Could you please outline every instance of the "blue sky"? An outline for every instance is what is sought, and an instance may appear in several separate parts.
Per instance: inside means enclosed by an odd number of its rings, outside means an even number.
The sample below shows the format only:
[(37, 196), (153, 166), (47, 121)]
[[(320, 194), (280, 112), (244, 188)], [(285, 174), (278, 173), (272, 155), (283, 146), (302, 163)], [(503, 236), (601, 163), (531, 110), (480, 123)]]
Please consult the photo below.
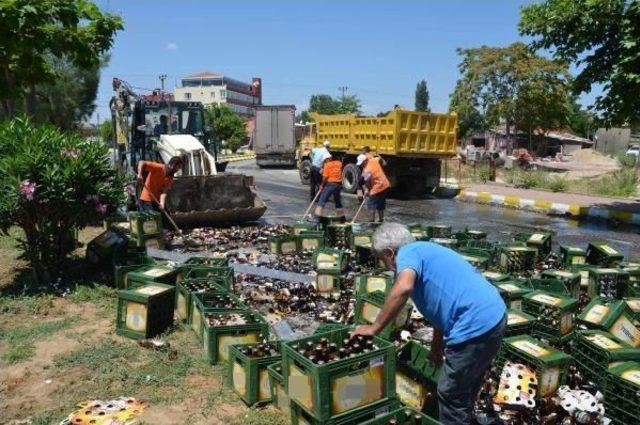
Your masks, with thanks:
[(412, 109), (415, 85), (422, 77), (428, 81), (432, 111), (445, 111), (458, 75), (456, 49), (483, 45), (504, 46), (521, 39), (517, 31), (519, 7), (528, 2), (519, 0), (363, 1), (293, 1), (99, 0), (100, 8), (124, 17), (125, 29), (117, 35), (108, 67), (103, 70), (97, 102), (101, 121), (107, 117), (112, 77), (122, 78), (135, 87), (152, 88), (159, 86), (158, 74), (168, 74), (166, 88), (171, 89), (186, 75), (206, 70), (221, 73), (247, 82), (255, 75), (263, 78), (263, 104), (295, 104), (297, 108), (306, 108), (310, 94), (317, 93), (339, 95), (338, 87), (347, 85), (349, 94), (355, 94), (361, 99), (364, 113), (373, 114), (400, 104)]

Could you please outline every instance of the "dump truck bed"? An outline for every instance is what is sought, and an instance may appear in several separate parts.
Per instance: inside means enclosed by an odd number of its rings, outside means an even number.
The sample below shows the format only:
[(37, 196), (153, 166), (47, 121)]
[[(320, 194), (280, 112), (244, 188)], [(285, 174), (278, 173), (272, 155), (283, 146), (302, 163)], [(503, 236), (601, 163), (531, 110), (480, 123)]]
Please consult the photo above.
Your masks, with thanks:
[(317, 127), (317, 143), (322, 143), (325, 139), (331, 141), (331, 150), (356, 154), (365, 146), (369, 146), (372, 150), (384, 155), (401, 156), (423, 158), (448, 158), (456, 155), (457, 137), (457, 115), (419, 112), (396, 109), (385, 116), (379, 117), (349, 115), (327, 115), (313, 114)]

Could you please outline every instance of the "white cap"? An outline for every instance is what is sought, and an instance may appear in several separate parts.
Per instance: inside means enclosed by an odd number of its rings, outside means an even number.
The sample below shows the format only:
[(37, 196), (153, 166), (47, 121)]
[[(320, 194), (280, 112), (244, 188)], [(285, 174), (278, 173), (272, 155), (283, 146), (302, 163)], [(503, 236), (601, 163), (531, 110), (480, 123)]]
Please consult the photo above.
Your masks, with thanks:
[(361, 164), (369, 158), (364, 154), (360, 154), (359, 156), (358, 154), (356, 165), (358, 166), (363, 165)]
[(321, 158), (321, 162), (323, 162), (327, 160), (328, 159), (332, 158), (332, 155), (330, 153), (327, 152), (323, 153), (323, 154)]
[(325, 140), (323, 143), (324, 148), (325, 147), (329, 147), (330, 145), (330, 144), (329, 140)]

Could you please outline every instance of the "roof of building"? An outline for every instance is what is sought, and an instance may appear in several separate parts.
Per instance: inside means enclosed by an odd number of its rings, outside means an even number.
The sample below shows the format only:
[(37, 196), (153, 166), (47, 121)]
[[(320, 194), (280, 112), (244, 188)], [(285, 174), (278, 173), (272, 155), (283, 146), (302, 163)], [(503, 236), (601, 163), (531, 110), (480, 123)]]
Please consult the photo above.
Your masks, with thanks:
[(189, 80), (191, 79), (196, 80), (205, 78), (209, 78), (222, 77), (222, 75), (220, 74), (208, 71), (204, 71), (196, 74), (190, 75), (186, 77), (182, 78), (185, 80)]
[[(588, 145), (592, 145), (593, 141), (576, 135), (567, 130), (552, 130), (546, 131), (538, 129), (533, 131), (533, 134), (546, 136), (546, 138), (556, 140), (563, 143), (568, 143)], [(506, 125), (499, 125), (492, 128), (490, 131), (503, 136), (506, 135)], [(517, 136), (526, 136), (526, 132), (517, 129)], [(510, 134), (514, 134), (512, 129)]]

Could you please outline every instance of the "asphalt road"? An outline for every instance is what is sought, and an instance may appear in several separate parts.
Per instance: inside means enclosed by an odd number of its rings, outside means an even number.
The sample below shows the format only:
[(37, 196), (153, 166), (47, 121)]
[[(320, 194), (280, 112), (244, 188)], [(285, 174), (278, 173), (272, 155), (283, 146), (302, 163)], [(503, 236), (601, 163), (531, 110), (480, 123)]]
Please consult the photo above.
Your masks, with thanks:
[[(551, 217), (540, 214), (446, 199), (425, 199), (409, 200), (389, 199), (387, 203), (386, 220), (404, 223), (438, 223), (450, 225), (456, 229), (468, 228), (486, 231), (491, 240), (508, 241), (515, 233), (531, 231), (537, 229), (555, 232), (554, 241), (563, 244), (585, 247), (590, 240), (605, 240), (629, 259), (640, 259), (640, 236), (638, 227), (624, 225), (613, 227), (603, 222), (578, 221), (561, 217)], [(263, 218), (269, 223), (286, 223), (300, 218), (309, 204), (309, 187), (301, 184), (296, 169), (261, 169), (256, 166), (254, 160), (230, 164), (227, 171), (251, 175), (255, 177), (258, 192), (269, 208)], [(354, 195), (343, 195), (343, 203), (352, 216), (359, 206)], [(366, 217), (362, 216), (358, 219), (364, 221)], [(332, 208), (333, 204), (328, 204), (328, 208)]]

